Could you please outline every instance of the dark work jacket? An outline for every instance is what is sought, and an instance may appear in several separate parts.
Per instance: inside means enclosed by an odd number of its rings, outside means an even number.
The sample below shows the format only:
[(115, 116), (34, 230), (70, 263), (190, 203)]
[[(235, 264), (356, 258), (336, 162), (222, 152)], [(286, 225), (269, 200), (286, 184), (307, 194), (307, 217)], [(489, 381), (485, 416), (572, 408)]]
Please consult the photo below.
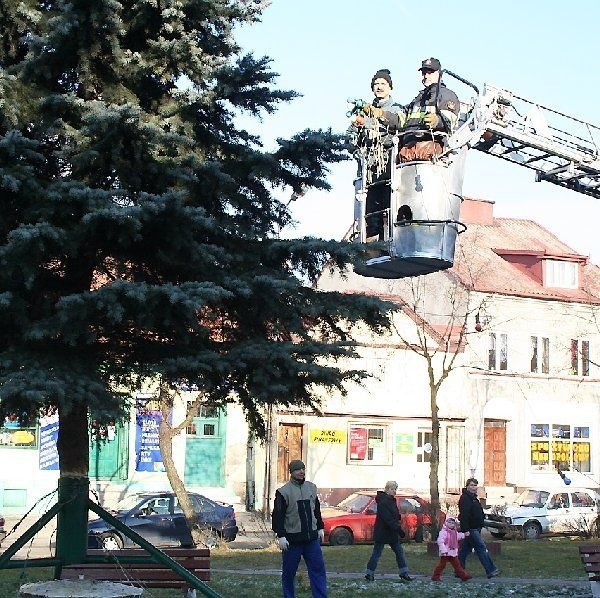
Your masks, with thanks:
[(482, 505), (476, 495), (468, 491), (464, 488), (458, 503), (459, 509), (460, 529), (464, 532), (473, 529), (480, 529), (483, 527), (484, 519), (484, 514)]
[(414, 140), (428, 137), (431, 138), (428, 126), (424, 122), (424, 118), (427, 113), (433, 113), (440, 117), (439, 122), (434, 131), (442, 133), (451, 134), (456, 126), (460, 109), (460, 103), (456, 94), (445, 86), (443, 82), (429, 86), (421, 90), (417, 96), (405, 107), (403, 112), (384, 112), (383, 120), (388, 123), (390, 127), (403, 130), (403, 144)]
[(377, 512), (374, 529), (374, 541), (380, 543), (395, 543), (399, 541), (400, 537), (404, 536), (400, 523), (400, 514), (395, 497), (388, 494), (382, 491), (378, 491), (376, 496)]
[(290, 543), (299, 543), (312, 541), (318, 539), (318, 530), (324, 528), (316, 486), (308, 481), (299, 482), (292, 479), (276, 491), (272, 516), (272, 528), (278, 537), (286, 537)]

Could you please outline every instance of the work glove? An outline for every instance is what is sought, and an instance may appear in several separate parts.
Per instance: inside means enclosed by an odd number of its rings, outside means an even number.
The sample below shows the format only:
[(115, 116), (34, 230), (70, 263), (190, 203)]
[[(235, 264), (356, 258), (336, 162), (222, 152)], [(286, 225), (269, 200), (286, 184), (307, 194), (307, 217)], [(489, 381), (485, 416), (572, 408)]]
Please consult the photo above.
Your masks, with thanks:
[(384, 111), (380, 108), (374, 107), (373, 105), (369, 104), (365, 104), (362, 109), (365, 114), (370, 117), (377, 118), (381, 118), (383, 115)]
[(363, 115), (357, 114), (353, 116), (351, 120), (352, 124), (356, 127), (363, 127), (365, 124), (365, 118)]
[(319, 529), (318, 532), (318, 538), (320, 542), (323, 542), (324, 538), (324, 529)]
[(439, 117), (435, 114), (429, 112), (425, 114), (423, 121), (430, 129), (435, 129), (439, 124)]
[(282, 551), (286, 551), (289, 547), (289, 543), (286, 537), (279, 537), (278, 539), (279, 547)]

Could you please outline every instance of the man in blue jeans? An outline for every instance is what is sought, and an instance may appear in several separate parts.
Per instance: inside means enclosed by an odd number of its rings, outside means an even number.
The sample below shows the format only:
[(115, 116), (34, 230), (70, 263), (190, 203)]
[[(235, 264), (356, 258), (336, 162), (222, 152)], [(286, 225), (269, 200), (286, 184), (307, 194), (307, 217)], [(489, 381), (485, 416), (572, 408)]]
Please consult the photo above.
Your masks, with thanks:
[(400, 523), (401, 519), (395, 496), (398, 486), (395, 481), (387, 481), (384, 491), (378, 491), (376, 497), (377, 511), (374, 529), (374, 545), (372, 554), (366, 567), (365, 576), (366, 581), (373, 581), (376, 568), (385, 544), (389, 544), (395, 555), (400, 577), (403, 581), (412, 581), (406, 561), (400, 539), (405, 535)]
[(305, 480), (305, 464), (300, 460), (292, 460), (289, 464), (290, 480), (276, 491), (272, 516), (272, 529), (276, 533), (282, 554), (282, 589), (284, 598), (295, 598), (295, 577), (302, 557), (306, 564), (313, 598), (327, 598), (327, 590), (326, 571), (321, 546), (324, 535), (324, 524), (321, 516), (320, 505), (315, 484)]
[(462, 532), (469, 532), (469, 536), (466, 537), (461, 541), (458, 554), (458, 558), (461, 565), (464, 569), (467, 556), (474, 550), (485, 570), (488, 579), (499, 575), (500, 571), (495, 565), (490, 557), (485, 543), (481, 535), (481, 530), (484, 523), (484, 513), (480, 502), (477, 496), (478, 480), (474, 478), (469, 478), (466, 483), (459, 500), (459, 510), (460, 528)]

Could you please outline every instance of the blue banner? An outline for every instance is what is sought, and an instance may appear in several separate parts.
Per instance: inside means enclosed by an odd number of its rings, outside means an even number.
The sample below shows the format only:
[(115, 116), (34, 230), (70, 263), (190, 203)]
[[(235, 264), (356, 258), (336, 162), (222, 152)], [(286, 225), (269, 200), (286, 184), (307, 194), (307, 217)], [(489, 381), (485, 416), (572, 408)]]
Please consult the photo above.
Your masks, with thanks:
[(136, 462), (136, 471), (163, 472), (164, 468), (160, 451), (159, 442), (159, 426), (162, 419), (161, 411), (155, 407), (157, 407), (155, 400), (138, 399), (136, 402), (136, 436), (135, 440)]
[(57, 446), (57, 442), (59, 426), (59, 421), (58, 414), (40, 417), (39, 440), (39, 470), (59, 470), (59, 460)]

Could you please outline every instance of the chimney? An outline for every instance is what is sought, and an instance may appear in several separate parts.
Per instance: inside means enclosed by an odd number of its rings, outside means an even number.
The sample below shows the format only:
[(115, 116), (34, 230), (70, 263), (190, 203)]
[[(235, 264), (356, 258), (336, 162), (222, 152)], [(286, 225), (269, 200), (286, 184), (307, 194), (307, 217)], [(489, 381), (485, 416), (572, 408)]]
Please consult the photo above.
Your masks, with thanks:
[(460, 216), (460, 221), (467, 225), (471, 224), (490, 225), (494, 225), (493, 207), (495, 201), (479, 199), (465, 197), (461, 203)]

